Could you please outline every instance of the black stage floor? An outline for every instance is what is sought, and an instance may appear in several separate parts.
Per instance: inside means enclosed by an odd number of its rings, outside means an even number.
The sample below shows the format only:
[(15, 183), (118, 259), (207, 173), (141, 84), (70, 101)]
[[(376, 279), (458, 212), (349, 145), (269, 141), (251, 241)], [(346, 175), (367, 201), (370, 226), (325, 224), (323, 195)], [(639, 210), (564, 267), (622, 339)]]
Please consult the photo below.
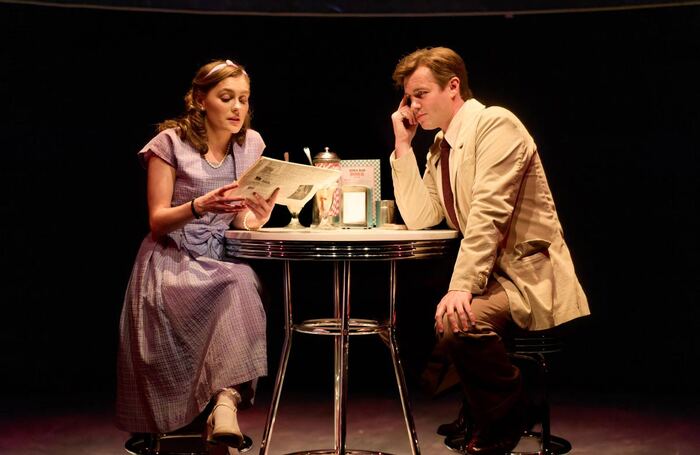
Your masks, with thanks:
[[(656, 455), (661, 454), (690, 455), (700, 453), (700, 414), (695, 396), (662, 397), (647, 393), (629, 393), (583, 392), (579, 390), (553, 390), (552, 395), (552, 432), (572, 442), (574, 454)], [(34, 401), (23, 407), (20, 400), (13, 400), (3, 413), (0, 423), (0, 453), (10, 455), (59, 454), (126, 454), (123, 446), (129, 435), (116, 429), (112, 423), (112, 403), (86, 405), (88, 400), (76, 399), (60, 404), (48, 399), (45, 407)], [(333, 446), (332, 394), (324, 392), (312, 393), (295, 391), (292, 386), (283, 395), (270, 449), (274, 455)], [(384, 451), (397, 455), (411, 454), (397, 394), (389, 392), (374, 397), (367, 392), (351, 392), (349, 397), (348, 430), (348, 448)], [(454, 453), (443, 446), (441, 437), (435, 433), (436, 425), (453, 419), (457, 411), (459, 397), (456, 392), (449, 392), (436, 399), (412, 391), (411, 398), (422, 454), (435, 455)], [(256, 444), (250, 454), (257, 454), (269, 400), (269, 387), (262, 385), (254, 409), (242, 411), (239, 417), (243, 430), (254, 438)]]

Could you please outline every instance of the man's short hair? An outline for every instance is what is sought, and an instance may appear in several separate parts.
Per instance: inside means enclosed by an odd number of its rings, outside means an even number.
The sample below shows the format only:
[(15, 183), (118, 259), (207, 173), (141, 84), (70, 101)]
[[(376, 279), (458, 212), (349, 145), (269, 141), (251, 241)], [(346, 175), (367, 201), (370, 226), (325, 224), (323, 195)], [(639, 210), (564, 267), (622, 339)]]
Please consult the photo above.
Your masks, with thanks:
[(444, 89), (452, 77), (457, 77), (460, 81), (460, 96), (465, 101), (473, 97), (472, 93), (469, 87), (466, 67), (462, 58), (454, 50), (444, 47), (427, 47), (415, 51), (401, 59), (397, 65), (392, 76), (394, 81), (397, 86), (403, 89), (404, 83), (420, 66), (424, 66), (430, 69), (439, 86)]

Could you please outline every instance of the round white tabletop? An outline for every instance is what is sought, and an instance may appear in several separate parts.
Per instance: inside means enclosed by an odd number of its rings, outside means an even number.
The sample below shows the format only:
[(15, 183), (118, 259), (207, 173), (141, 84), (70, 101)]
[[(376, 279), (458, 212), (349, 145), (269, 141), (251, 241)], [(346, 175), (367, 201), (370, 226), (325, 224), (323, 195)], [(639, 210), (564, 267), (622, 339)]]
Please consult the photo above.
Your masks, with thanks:
[(263, 228), (257, 231), (231, 230), (226, 232), (226, 239), (275, 240), (284, 241), (347, 242), (386, 241), (410, 241), (433, 240), (445, 240), (457, 238), (459, 233), (455, 230), (441, 229), (412, 230), (397, 228), (386, 229), (382, 228), (364, 229), (319, 229), (313, 228), (297, 229), (275, 228)]
[(324, 260), (328, 261), (349, 260), (388, 260), (435, 257), (445, 254), (452, 249), (453, 240), (458, 238), (458, 231), (451, 230), (362, 229), (339, 229), (329, 230), (308, 228), (299, 230), (291, 230), (283, 228), (264, 228), (256, 231), (228, 230), (226, 234), (226, 258), (301, 260)]

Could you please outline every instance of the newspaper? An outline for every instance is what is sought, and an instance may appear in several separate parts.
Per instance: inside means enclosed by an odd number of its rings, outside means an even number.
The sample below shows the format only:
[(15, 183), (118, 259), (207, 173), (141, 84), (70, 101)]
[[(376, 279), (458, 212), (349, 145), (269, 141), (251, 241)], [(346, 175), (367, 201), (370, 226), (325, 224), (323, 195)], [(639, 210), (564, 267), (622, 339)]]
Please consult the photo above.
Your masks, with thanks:
[(238, 179), (239, 187), (228, 192), (230, 196), (252, 197), (254, 192), (266, 198), (270, 197), (276, 188), (281, 188), (275, 203), (282, 205), (287, 205), (291, 203), (297, 205), (306, 203), (314, 196), (318, 189), (331, 185), (337, 184), (340, 177), (340, 170), (319, 167), (274, 159), (267, 157), (261, 157)]

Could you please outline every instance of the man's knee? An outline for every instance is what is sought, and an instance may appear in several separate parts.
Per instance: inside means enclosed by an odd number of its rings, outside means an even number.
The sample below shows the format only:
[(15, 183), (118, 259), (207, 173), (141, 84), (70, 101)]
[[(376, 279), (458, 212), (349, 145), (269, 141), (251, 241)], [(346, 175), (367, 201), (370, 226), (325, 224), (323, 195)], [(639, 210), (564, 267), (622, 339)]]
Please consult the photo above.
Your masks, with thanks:
[(443, 332), (441, 333), (437, 332), (438, 344), (448, 350), (456, 344), (462, 344), (465, 338), (471, 337), (475, 334), (471, 331), (458, 329), (454, 330), (446, 314), (443, 317)]
[(474, 325), (466, 329), (459, 328), (454, 330), (447, 317), (443, 316), (443, 325), (444, 329), (443, 333), (437, 333), (437, 337), (438, 341), (445, 350), (452, 351), (456, 347), (463, 348), (465, 344), (474, 343), (481, 340), (487, 339), (491, 337), (498, 337), (491, 322), (485, 317), (480, 319), (477, 312), (477, 318)]

